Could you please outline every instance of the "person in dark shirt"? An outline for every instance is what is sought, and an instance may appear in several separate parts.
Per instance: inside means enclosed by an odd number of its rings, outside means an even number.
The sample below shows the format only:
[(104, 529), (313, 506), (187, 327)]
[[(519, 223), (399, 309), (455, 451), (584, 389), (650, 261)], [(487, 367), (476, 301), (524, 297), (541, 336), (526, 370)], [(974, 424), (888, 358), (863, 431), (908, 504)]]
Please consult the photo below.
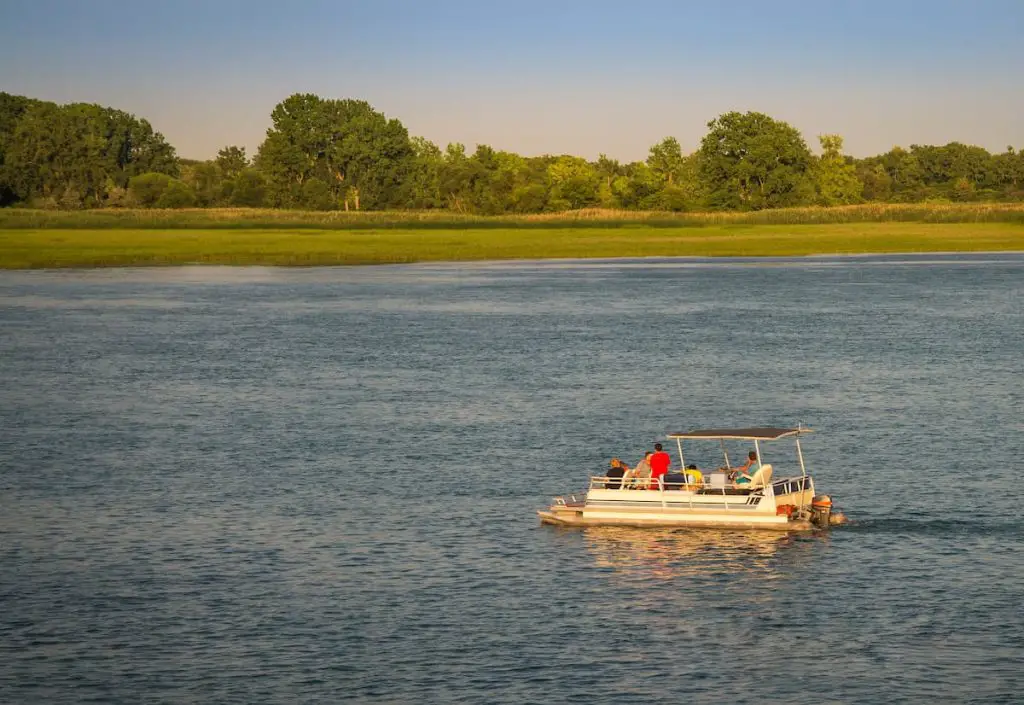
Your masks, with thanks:
[(626, 471), (624, 464), (617, 458), (613, 458), (610, 462), (610, 467), (606, 473), (608, 480), (604, 486), (607, 489), (620, 489), (622, 485), (622, 479)]

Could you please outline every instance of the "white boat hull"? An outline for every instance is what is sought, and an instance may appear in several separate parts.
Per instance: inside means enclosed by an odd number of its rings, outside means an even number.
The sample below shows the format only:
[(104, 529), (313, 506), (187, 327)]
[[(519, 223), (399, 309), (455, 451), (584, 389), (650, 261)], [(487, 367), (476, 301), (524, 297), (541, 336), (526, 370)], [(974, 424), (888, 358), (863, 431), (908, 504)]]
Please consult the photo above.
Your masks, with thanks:
[[(780, 513), (777, 508), (788, 502), (777, 502), (770, 487), (746, 494), (721, 494), (705, 492), (607, 489), (591, 489), (583, 500), (558, 498), (548, 509), (537, 511), (542, 524), (565, 526), (619, 526), (713, 528), (750, 530), (757, 529), (780, 531), (805, 531), (814, 529), (814, 525), (806, 519), (791, 519), (786, 511)], [(800, 497), (801, 493), (785, 495), (785, 499)]]
[(537, 512), (543, 524), (563, 526), (616, 526), (738, 529), (742, 530), (757, 529), (780, 531), (806, 531), (814, 528), (810, 521), (802, 520), (791, 520), (784, 516), (737, 516), (733, 514), (714, 514), (706, 512), (684, 510), (662, 511), (602, 512), (570, 507), (554, 506)]

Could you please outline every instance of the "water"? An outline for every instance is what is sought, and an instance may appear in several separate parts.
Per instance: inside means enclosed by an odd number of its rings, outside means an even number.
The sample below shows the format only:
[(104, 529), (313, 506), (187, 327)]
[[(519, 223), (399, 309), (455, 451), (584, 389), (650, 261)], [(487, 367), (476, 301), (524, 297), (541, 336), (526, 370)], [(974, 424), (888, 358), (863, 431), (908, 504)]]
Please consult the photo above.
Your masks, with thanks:
[[(1024, 444), (1021, 354), (1024, 346), (1024, 255), (728, 260), (675, 260), (291, 270), (198, 268), (0, 274), (0, 702), (496, 702), (1019, 702), (1024, 684), (1024, 519), (1019, 494)], [(856, 524), (829, 534), (803, 537), (629, 529), (559, 530), (539, 525), (535, 512), (555, 495), (578, 489), (615, 454), (631, 462), (667, 432), (704, 427), (801, 423), (818, 431), (803, 444), (810, 471)], [(794, 468), (788, 446), (768, 445), (763, 454), (781, 471)], [(688, 460), (717, 465), (716, 447), (695, 447)]]

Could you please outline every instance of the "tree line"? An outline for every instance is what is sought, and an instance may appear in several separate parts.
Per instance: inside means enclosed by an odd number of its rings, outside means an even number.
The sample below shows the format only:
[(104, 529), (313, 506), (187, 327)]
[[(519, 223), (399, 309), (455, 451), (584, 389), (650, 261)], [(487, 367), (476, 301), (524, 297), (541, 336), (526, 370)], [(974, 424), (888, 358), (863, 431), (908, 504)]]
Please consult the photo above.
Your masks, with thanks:
[(457, 142), (442, 149), (425, 138), (411, 136), (399, 120), (387, 117), (363, 100), (326, 99), (310, 94), (294, 94), (274, 107), (266, 137), (252, 159), (241, 146), (225, 146), (214, 159), (202, 161), (179, 158), (171, 144), (145, 120), (113, 108), (81, 103), (63, 105), (0, 92), (0, 204), (69, 209), (131, 206), (165, 208), (237, 206), (314, 209), (437, 209), (480, 214), (536, 213), (595, 207), (640, 210), (746, 210), (813, 205), (843, 205), (867, 202), (976, 201), (1024, 201), (1024, 154), (1010, 147), (998, 154), (956, 141), (943, 146), (914, 145), (859, 160), (843, 153), (840, 135), (819, 135), (820, 155), (814, 156), (798, 129), (758, 112), (730, 112), (713, 119), (697, 151), (685, 155), (678, 140), (669, 136), (651, 147), (647, 159), (623, 164), (602, 154), (595, 162), (571, 155), (524, 156), (479, 144), (471, 154)]

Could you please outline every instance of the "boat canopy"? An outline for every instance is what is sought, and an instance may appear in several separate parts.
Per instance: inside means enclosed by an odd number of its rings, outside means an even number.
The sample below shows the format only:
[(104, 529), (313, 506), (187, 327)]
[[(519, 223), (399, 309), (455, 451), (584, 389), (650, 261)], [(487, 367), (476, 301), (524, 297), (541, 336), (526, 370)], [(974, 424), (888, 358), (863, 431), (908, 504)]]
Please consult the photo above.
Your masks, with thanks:
[(774, 440), (782, 438), (811, 432), (811, 429), (802, 427), (794, 428), (753, 427), (751, 428), (723, 429), (708, 429), (668, 434), (666, 438), (675, 439), (756, 440)]

